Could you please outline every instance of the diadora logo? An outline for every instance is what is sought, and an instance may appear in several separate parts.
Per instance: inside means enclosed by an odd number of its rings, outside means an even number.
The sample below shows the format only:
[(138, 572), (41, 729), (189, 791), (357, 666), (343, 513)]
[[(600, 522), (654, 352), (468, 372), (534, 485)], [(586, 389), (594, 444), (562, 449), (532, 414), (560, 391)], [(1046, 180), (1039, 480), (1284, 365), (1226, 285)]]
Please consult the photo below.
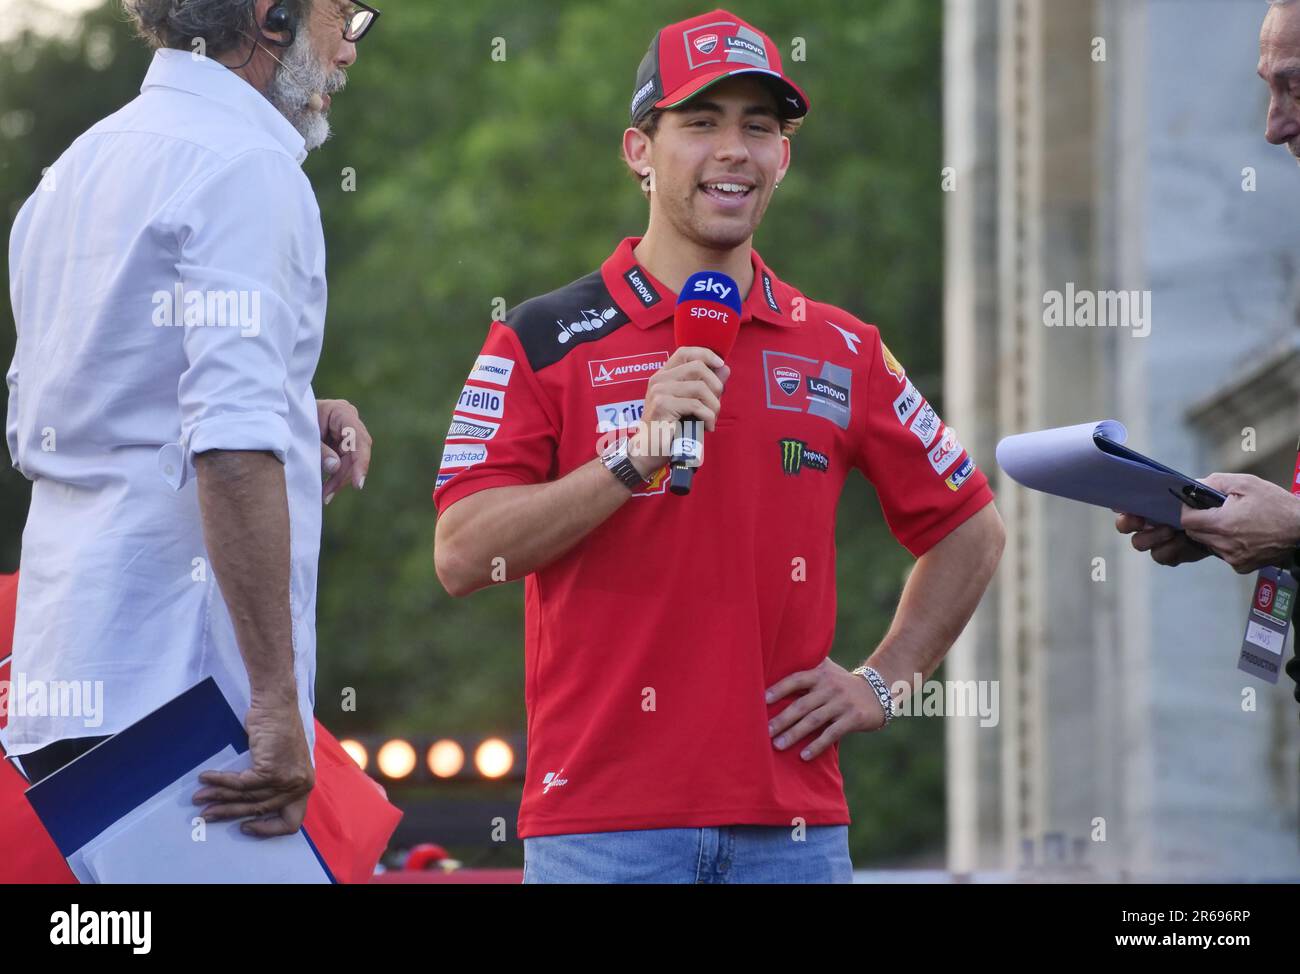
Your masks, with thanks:
[(797, 369), (786, 366), (778, 366), (772, 370), (774, 379), (779, 389), (789, 396), (793, 396), (800, 386), (802, 378), (801, 374)]
[(801, 470), (806, 468), (825, 473), (829, 467), (829, 458), (823, 453), (809, 449), (804, 441), (792, 438), (780, 440), (782, 471), (789, 476), (798, 475)]
[(506, 392), (478, 387), (466, 384), (464, 387), (457, 403), (456, 410), (500, 419), (503, 415)]
[(861, 340), (860, 336), (827, 320), (826, 324), (835, 329), (842, 337), (849, 351), (855, 355), (858, 353), (858, 344)]
[(901, 424), (906, 426), (908, 421), (923, 402), (923, 397), (908, 379), (904, 390), (894, 402), (894, 409), (896, 416)]
[(693, 42), (695, 48), (702, 54), (709, 55), (716, 49), (718, 41), (718, 35), (715, 33), (701, 35), (696, 37)]
[(693, 293), (697, 295), (703, 293), (711, 295), (716, 295), (719, 300), (725, 300), (734, 289), (711, 277), (705, 277), (696, 281), (693, 287)]
[(500, 424), (491, 422), (486, 420), (478, 421), (462, 417), (453, 416), (446, 439), (466, 439), (489, 440), (494, 437), (500, 428)]
[(665, 365), (669, 356), (665, 351), (626, 356), (589, 361), (589, 372), (592, 387), (597, 388), (609, 385), (640, 380), (647, 380)]
[(484, 354), (479, 356), (469, 376), (470, 381), (482, 381), (507, 386), (514, 367), (514, 360), (497, 356)]
[[(828, 361), (821, 361), (792, 353), (764, 350), (762, 354), (763, 368), (766, 384), (766, 406), (770, 409), (811, 414), (827, 419), (842, 429), (848, 429), (851, 417), (851, 394), (852, 370)], [(802, 397), (795, 396), (802, 384), (804, 393)]]
[(580, 311), (578, 320), (566, 324), (560, 319), (555, 320), (560, 329), (556, 340), (561, 344), (567, 343), (577, 334), (598, 331), (608, 322), (617, 316), (617, 310), (612, 307), (601, 311), (594, 309), (587, 309)]
[(968, 457), (966, 461), (952, 474), (945, 481), (950, 490), (957, 491), (973, 473), (975, 469), (972, 459)]
[(950, 428), (946, 428), (938, 444), (929, 452), (928, 457), (931, 466), (938, 474), (942, 474), (959, 458), (963, 451), (963, 447), (958, 440), (955, 431)]
[(543, 795), (547, 794), (553, 788), (563, 787), (567, 783), (568, 779), (561, 777), (564, 769), (562, 768), (558, 771), (547, 771), (542, 780), (543, 786)]
[(635, 294), (645, 307), (651, 307), (662, 299), (658, 292), (646, 281), (644, 274), (638, 266), (633, 266), (624, 275), (624, 279)]

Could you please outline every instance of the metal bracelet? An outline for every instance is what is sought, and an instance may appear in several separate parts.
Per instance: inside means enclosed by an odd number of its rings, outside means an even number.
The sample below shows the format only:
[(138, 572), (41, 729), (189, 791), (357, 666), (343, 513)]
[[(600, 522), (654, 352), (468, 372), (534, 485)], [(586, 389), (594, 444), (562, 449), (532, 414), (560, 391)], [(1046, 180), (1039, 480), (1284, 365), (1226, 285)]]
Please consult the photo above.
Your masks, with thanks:
[(866, 680), (878, 698), (885, 716), (885, 726), (891, 721), (895, 715), (891, 693), (883, 678), (873, 667), (863, 665), (855, 668), (852, 672)]

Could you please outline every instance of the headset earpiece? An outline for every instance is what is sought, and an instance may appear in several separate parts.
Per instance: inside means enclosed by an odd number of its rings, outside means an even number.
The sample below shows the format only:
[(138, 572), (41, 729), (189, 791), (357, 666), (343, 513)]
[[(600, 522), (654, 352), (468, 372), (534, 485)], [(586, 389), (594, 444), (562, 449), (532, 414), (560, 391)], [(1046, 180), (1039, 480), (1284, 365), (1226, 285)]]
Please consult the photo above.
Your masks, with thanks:
[(294, 18), (288, 8), (282, 3), (277, 3), (268, 10), (263, 26), (266, 31), (276, 34), (287, 32), (290, 36), (288, 41), (275, 40), (268, 38), (272, 43), (282, 47), (289, 47), (293, 42), (295, 34)]

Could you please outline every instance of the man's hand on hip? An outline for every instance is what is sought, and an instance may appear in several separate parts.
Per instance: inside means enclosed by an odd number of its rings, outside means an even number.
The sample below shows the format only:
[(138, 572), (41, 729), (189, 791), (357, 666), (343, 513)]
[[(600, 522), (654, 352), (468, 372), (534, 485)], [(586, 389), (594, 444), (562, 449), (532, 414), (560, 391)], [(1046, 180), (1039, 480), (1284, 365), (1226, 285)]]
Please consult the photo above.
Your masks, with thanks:
[(291, 834), (300, 827), (305, 816), (308, 795), (314, 785), (314, 773), (297, 703), (295, 699), (271, 706), (254, 703), (249, 709), (245, 724), (249, 739), (253, 767), (240, 773), (207, 771), (200, 774), (200, 781), (206, 786), (192, 796), (195, 804), (205, 805), (201, 813), (206, 821), (215, 821), (252, 817), (240, 827), (247, 834), (263, 837)]
[(797, 698), (769, 721), (769, 735), (774, 738), (774, 746), (783, 751), (820, 730), (820, 735), (800, 752), (803, 760), (812, 760), (847, 733), (853, 731), (873, 731), (885, 726), (885, 715), (879, 699), (866, 680), (826, 658), (815, 669), (797, 672), (782, 679), (766, 691), (766, 702), (772, 703), (795, 694)]

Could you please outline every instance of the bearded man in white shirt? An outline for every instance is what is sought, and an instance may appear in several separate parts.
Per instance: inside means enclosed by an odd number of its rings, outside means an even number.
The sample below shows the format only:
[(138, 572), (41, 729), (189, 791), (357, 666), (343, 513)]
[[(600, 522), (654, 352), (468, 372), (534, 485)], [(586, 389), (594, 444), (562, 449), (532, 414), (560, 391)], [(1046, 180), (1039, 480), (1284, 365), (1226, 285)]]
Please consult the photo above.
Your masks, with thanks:
[[(16, 217), (9, 244), (11, 295), (18, 336), (8, 384), (7, 442), (14, 465), (34, 483), (22, 549), (7, 748), (36, 781), (211, 675), (249, 731), (251, 771), (206, 774), (194, 799), (208, 820), (239, 819), (248, 835), (284, 835), (300, 827), (314, 778), (312, 763), (316, 581), (322, 509), (345, 484), (363, 487), (372, 442), (354, 407), (342, 400), (316, 400), (311, 383), (322, 345), (326, 303), (325, 256), (319, 209), (300, 163), (329, 136), (328, 109), (377, 10), (340, 0), (124, 0), (124, 8), (155, 53), (139, 97), (83, 134), (54, 164)], [(103, 702), (92, 719), (55, 685)]]

